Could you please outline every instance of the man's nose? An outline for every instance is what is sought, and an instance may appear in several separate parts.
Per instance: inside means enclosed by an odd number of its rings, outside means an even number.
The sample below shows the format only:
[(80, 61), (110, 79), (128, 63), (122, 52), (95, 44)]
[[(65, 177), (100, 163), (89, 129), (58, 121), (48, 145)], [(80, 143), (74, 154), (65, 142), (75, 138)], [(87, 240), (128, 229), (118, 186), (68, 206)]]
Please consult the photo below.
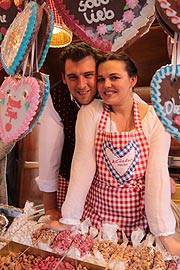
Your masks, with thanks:
[(82, 75), (82, 77), (79, 77), (78, 83), (78, 87), (81, 89), (84, 89), (86, 87), (87, 83), (86, 78), (85, 79)]

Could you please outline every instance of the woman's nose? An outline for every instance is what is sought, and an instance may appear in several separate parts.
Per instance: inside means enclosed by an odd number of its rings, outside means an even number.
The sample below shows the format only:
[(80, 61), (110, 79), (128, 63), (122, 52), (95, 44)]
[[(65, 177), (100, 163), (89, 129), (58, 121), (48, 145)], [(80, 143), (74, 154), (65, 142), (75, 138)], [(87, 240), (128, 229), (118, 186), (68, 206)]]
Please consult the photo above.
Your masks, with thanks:
[(104, 82), (104, 86), (107, 87), (111, 87), (111, 82), (107, 77)]

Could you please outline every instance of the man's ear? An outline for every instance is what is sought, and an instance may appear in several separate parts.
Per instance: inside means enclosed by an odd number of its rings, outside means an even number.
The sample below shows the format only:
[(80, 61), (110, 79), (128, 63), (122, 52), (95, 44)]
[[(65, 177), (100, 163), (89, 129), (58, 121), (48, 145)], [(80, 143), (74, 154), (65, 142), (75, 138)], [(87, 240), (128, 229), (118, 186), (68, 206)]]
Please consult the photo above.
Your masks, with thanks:
[(66, 83), (65, 74), (63, 72), (61, 74), (63, 83), (66, 84), (68, 83)]

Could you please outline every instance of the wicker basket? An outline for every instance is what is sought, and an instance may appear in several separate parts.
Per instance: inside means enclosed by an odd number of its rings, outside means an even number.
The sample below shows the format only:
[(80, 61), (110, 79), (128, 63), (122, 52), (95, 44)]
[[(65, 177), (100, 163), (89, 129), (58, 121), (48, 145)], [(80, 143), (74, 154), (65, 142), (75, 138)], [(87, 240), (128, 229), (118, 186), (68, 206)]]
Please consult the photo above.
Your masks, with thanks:
[(172, 199), (175, 203), (180, 204), (180, 184), (176, 184), (176, 193), (172, 195)]

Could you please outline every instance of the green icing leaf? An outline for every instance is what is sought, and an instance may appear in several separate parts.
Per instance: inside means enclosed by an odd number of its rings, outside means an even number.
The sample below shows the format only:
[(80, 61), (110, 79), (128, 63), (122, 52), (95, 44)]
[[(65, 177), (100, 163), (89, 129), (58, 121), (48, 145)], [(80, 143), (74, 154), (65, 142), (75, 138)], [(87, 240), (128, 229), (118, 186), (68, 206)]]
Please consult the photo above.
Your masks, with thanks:
[(1, 99), (0, 101), (2, 104), (3, 106), (5, 102), (5, 98)]
[(26, 111), (28, 111), (30, 104), (30, 102), (26, 102), (25, 105)]
[(125, 5), (123, 10), (128, 10), (129, 8), (129, 6), (127, 5)]

